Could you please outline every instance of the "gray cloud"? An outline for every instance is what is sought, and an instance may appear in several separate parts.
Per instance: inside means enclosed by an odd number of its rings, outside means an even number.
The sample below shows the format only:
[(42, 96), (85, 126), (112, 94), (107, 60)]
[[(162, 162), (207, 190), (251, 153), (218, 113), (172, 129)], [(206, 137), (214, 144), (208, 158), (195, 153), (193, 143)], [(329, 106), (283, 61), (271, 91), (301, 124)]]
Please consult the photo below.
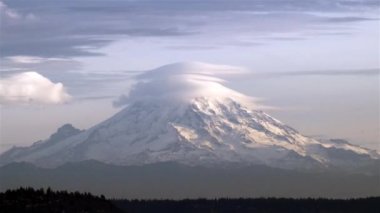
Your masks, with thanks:
[(217, 49), (220, 47), (216, 46), (199, 45), (173, 45), (165, 47), (170, 49), (177, 50), (185, 50), (189, 51), (194, 50), (208, 50)]
[[(321, 11), (330, 11), (355, 9), (350, 7), (356, 6), (356, 10), (365, 7), (378, 7), (380, 3), (375, 0), (279, 0), (237, 0), (233, 1), (225, 0), (207, 0), (203, 1), (183, 0), (149, 0), (147, 1), (122, 1), (117, 3), (117, 5), (104, 2), (98, 2), (97, 5), (91, 5), (90, 7), (78, 5), (74, 5), (69, 9), (82, 12), (117, 13), (132, 12), (138, 10), (143, 10), (152, 12), (154, 11), (158, 12), (162, 11), (174, 13), (180, 13), (197, 11), (275, 11), (279, 10), (286, 11), (302, 10)], [(156, 3), (153, 7), (151, 6)]]
[[(120, 38), (127, 39), (143, 38), (162, 42), (162, 47), (175, 50), (199, 50), (206, 51), (218, 48), (235, 46), (240, 47), (249, 47), (265, 45), (267, 40), (278, 41), (294, 41), (308, 39), (298, 34), (281, 35), (281, 33), (296, 33), (303, 29), (313, 29), (315, 36), (319, 33), (332, 34), (341, 32), (326, 30), (315, 30), (315, 22), (327, 25), (342, 22), (353, 22), (374, 20), (366, 17), (341, 15), (337, 17), (319, 16), (318, 13), (324, 12), (359, 11), (369, 7), (376, 8), (380, 5), (369, 1), (361, 1), (360, 5), (341, 0), (332, 1), (318, 0), (292, 0), (278, 1), (274, 0), (236, 1), (216, 1), (212, 0), (198, 1), (83, 1), (6, 0), (1, 6), (2, 14), (7, 16), (1, 20), (0, 46), (2, 61), (2, 74), (35, 70), (55, 81), (63, 82), (67, 86), (72, 94), (76, 94), (81, 97), (107, 97), (111, 93), (115, 92), (115, 86), (130, 78), (130, 74), (122, 73), (107, 74), (107, 70), (102, 73), (87, 75), (79, 73), (61, 71), (73, 71), (81, 68), (79, 62), (71, 58), (79, 56), (99, 56), (103, 54), (99, 49)], [(45, 59), (37, 63), (20, 63), (7, 61), (7, 56), (37, 56)], [(94, 88), (103, 88), (105, 93), (94, 94)], [(60, 61), (48, 60), (50, 58), (57, 58), (66, 59)], [(305, 75), (305, 73), (289, 73), (286, 75)], [(320, 75), (324, 73), (307, 73), (307, 75)]]
[(368, 18), (362, 17), (356, 17), (348, 16), (346, 17), (340, 17), (326, 18), (326, 22), (340, 23), (351, 22), (355, 22), (370, 21), (374, 21), (379, 19)]
[[(96, 49), (109, 43), (111, 40), (106, 40), (86, 38), (72, 38), (68, 37), (64, 38), (55, 38), (27, 39), (17, 39), (16, 37), (8, 38), (4, 36), (0, 36), (0, 39), (5, 42), (0, 43), (1, 54), (4, 56), (27, 55), (46, 57), (62, 57), (85, 56), (93, 56), (102, 55), (102, 53), (91, 51)], [(86, 46), (90, 48), (85, 49), (81, 49), (80, 46)]]
[(311, 71), (300, 71), (284, 72), (266, 73), (262, 73), (263, 75), (276, 76), (373, 76), (380, 75), (380, 70), (378, 69), (366, 69), (364, 70), (331, 70)]
[(81, 68), (81, 63), (75, 60), (59, 58), (48, 58), (38, 57), (20, 56), (11, 57), (5, 58), (1, 61), (1, 67), (0, 71), (3, 75), (7, 73), (27, 71), (34, 71), (38, 70), (40, 72), (59, 72), (72, 70), (76, 70)]
[[(0, 46), (2, 56), (29, 55), (47, 57), (59, 57), (92, 56), (101, 55), (100, 52), (93, 51), (112, 42), (115, 38), (109, 37), (113, 35), (119, 35), (133, 37), (145, 37), (182, 36), (194, 34), (195, 32), (180, 28), (173, 25), (167, 25), (159, 24), (159, 20), (154, 17), (143, 18), (144, 14), (140, 14), (140, 18), (136, 21), (133, 14), (125, 14), (120, 17), (111, 13), (107, 13), (106, 7), (102, 13), (94, 11), (94, 14), (82, 14), (72, 10), (70, 6), (73, 2), (59, 3), (55, 1), (49, 2), (43, 1), (43, 6), (39, 7), (37, 2), (31, 4), (26, 1), (18, 1), (14, 2), (6, 1), (6, 8), (10, 8), (9, 4), (16, 8), (8, 11), (14, 11), (14, 14), (35, 14), (35, 20), (27, 20), (19, 18), (13, 21), (2, 21), (1, 33), (0, 37), (1, 41)], [(86, 8), (91, 9), (88, 1), (78, 1), (78, 5), (82, 5)], [(120, 4), (119, 0), (114, 2), (116, 8)], [(100, 2), (94, 3), (101, 5)]]
[(80, 101), (95, 100), (111, 100), (116, 98), (119, 96), (105, 95), (103, 96), (86, 96), (78, 97), (77, 96), (76, 101)]
[(126, 71), (107, 73), (107, 69), (102, 73), (91, 73), (69, 72), (52, 73), (47, 71), (42, 73), (54, 81), (58, 81), (63, 83), (67, 87), (67, 91), (71, 94), (73, 94), (72, 102), (89, 100), (110, 99), (114, 98), (118, 96), (124, 92), (128, 88), (129, 84), (132, 84), (133, 77), (137, 73), (133, 71), (130, 72)]
[[(1, 41), (0, 47), (2, 56), (27, 55), (50, 57), (96, 56), (102, 54), (97, 50), (118, 38), (111, 36), (126, 36), (130, 38), (139, 37), (175, 37), (192, 36), (200, 34), (207, 34), (211, 32), (224, 34), (225, 39), (232, 38), (236, 27), (239, 33), (257, 34), (257, 32), (280, 32), (295, 29), (285, 28), (286, 22), (272, 27), (268, 20), (274, 18), (281, 20), (287, 18), (288, 22), (300, 22), (293, 27), (299, 29), (299, 24), (308, 25), (301, 20), (315, 19), (327, 22), (349, 22), (370, 20), (364, 17), (319, 18), (314, 15), (305, 15), (305, 11), (315, 12), (336, 11), (358, 11), (369, 7), (376, 8), (380, 5), (374, 1), (365, 0), (361, 2), (341, 0), (332, 1), (320, 0), (292, 0), (280, 1), (270, 0), (240, 1), (217, 1), (213, 0), (199, 1), (94, 1), (59, 1), (55, 0), (49, 1), (7, 0), (2, 8), (5, 8), (12, 17), (22, 17), (11, 21), (2, 21), (1, 33), (0, 37)], [(238, 45), (248, 42), (255, 43), (254, 41), (243, 41), (234, 40), (221, 42), (226, 43), (234, 42)], [(206, 45), (193, 41), (192, 45), (201, 47)], [(182, 43), (174, 46), (184, 46)], [(206, 46), (214, 46), (211, 43)], [(84, 46), (88, 48), (80, 48)]]

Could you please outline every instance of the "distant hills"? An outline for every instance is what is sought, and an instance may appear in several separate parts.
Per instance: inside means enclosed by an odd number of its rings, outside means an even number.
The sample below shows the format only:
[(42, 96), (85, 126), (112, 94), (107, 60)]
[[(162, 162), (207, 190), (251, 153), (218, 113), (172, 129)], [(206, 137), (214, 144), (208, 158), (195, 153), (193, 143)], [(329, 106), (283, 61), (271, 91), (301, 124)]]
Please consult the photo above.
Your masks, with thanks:
[(114, 198), (137, 198), (146, 199), (150, 198), (171, 199), (196, 198), (202, 197), (207, 198), (217, 198), (224, 197), (237, 198), (244, 197), (248, 198), (257, 197), (303, 197), (350, 198), (380, 196), (380, 174), (351, 174), (339, 171), (319, 172), (307, 172), (279, 169), (260, 165), (254, 166), (240, 167), (231, 165), (225, 168), (194, 167), (176, 163), (162, 163), (139, 166), (117, 166), (94, 161), (85, 161), (77, 163), (70, 163), (51, 169), (37, 167), (29, 163), (12, 163), (0, 168), (0, 192), (21, 186), (46, 187), (63, 190), (89, 192), (100, 195), (101, 194)]

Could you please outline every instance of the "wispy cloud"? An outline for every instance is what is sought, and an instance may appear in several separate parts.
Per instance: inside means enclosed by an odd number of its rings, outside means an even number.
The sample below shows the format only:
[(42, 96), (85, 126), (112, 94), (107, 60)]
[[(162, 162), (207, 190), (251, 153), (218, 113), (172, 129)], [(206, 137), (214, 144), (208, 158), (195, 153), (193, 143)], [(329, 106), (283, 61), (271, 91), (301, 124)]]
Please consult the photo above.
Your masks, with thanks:
[(360, 17), (347, 16), (345, 17), (337, 17), (327, 18), (323, 21), (335, 23), (339, 23), (354, 22), (371, 21), (375, 21), (379, 19), (370, 18)]
[(17, 19), (21, 18), (21, 15), (14, 10), (10, 8), (5, 4), (2, 2), (0, 2), (0, 13), (2, 17), (2, 19)]
[(311, 71), (299, 71), (283, 72), (263, 73), (262, 72), (263, 75), (276, 76), (365, 76), (380, 75), (380, 70), (378, 69), (365, 69), (363, 70), (331, 70)]
[[(103, 55), (98, 49), (122, 37), (129, 39), (145, 37), (151, 37), (159, 39), (165, 37), (182, 38), (182, 42), (173, 44), (164, 44), (169, 47), (193, 46), (195, 47), (232, 45), (241, 46), (258, 43), (256, 38), (277, 33), (297, 31), (314, 27), (315, 21), (322, 23), (329, 24), (340, 22), (348, 22), (369, 21), (373, 18), (362, 16), (346, 16), (342, 15), (338, 17), (319, 16), (318, 13), (358, 12), (370, 8), (378, 8), (379, 5), (370, 1), (362, 1), (356, 4), (344, 0), (328, 1), (303, 1), (299, 0), (283, 1), (220, 1), (216, 2), (212, 0), (198, 1), (112, 1), (112, 5), (105, 1), (36, 1), (4, 1), (0, 6), (2, 13), (9, 19), (21, 19), (16, 22), (2, 21), (0, 48), (4, 57), (10, 56), (25, 55), (44, 57), (66, 57)], [(204, 40), (199, 37), (213, 38)], [(288, 38), (276, 37), (282, 39)]]
[(1, 60), (1, 64), (0, 73), (6, 75), (7, 73), (14, 74), (20, 72), (31, 70), (36, 70), (39, 72), (57, 72), (77, 70), (81, 68), (81, 64), (77, 61), (73, 59), (63, 58), (46, 57), (42, 57), (22, 55), (12, 56), (6, 57)]

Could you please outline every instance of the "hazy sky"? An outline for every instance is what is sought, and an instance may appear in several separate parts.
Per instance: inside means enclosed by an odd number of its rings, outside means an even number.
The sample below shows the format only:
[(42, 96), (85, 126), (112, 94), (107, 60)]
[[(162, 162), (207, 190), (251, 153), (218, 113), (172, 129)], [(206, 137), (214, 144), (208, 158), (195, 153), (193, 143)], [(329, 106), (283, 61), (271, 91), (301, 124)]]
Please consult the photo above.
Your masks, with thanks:
[(1, 110), (0, 135), (0, 152), (14, 145), (28, 145), (35, 141), (46, 138), (64, 123), (71, 123), (80, 128), (87, 128), (121, 109), (113, 107), (112, 102), (121, 95), (127, 93), (135, 74), (167, 64), (182, 61), (198, 61), (243, 67), (250, 71), (250, 75), (227, 79), (227, 86), (249, 95), (259, 97), (262, 103), (274, 108), (269, 113), (305, 134), (349, 139), (354, 143), (380, 150), (379, 78), (380, 74), (380, 3), (376, 0), (281, 0), (226, 1), (208, 0), (103, 1), (81, 0), (72, 1), (40, 0), (28, 1), (11, 0), (0, 2), (0, 47), (1, 61), (0, 98)]

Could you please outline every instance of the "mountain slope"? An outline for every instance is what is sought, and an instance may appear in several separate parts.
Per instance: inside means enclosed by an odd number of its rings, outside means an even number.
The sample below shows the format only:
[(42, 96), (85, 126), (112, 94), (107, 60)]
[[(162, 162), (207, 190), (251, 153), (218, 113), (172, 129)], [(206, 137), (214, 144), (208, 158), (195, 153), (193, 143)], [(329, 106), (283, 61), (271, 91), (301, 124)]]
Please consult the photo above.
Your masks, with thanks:
[(197, 63), (186, 63), (165, 66), (139, 76), (141, 82), (136, 84), (128, 96), (124, 96), (118, 101), (119, 105), (126, 104), (125, 108), (109, 119), (85, 131), (62, 137), (58, 143), (49, 141), (26, 148), (16, 148), (9, 151), (0, 156), (0, 163), (19, 162), (23, 161), (30, 162), (43, 167), (55, 167), (68, 162), (75, 162), (87, 160), (94, 160), (117, 165), (139, 165), (163, 162), (177, 162), (189, 165), (213, 166), (240, 165), (262, 165), (290, 169), (308, 169), (337, 167), (351, 169), (356, 169), (370, 165), (380, 156), (377, 152), (369, 150), (346, 143), (337, 143), (333, 141), (321, 141), (306, 137), (260, 110), (253, 104), (251, 98), (223, 86), (222, 80), (212, 73), (227, 74), (234, 71), (231, 67), (208, 65)]

